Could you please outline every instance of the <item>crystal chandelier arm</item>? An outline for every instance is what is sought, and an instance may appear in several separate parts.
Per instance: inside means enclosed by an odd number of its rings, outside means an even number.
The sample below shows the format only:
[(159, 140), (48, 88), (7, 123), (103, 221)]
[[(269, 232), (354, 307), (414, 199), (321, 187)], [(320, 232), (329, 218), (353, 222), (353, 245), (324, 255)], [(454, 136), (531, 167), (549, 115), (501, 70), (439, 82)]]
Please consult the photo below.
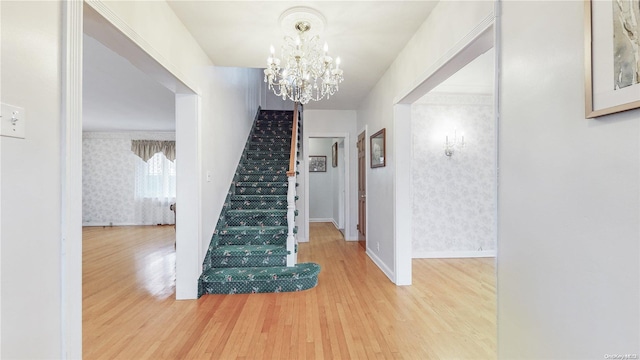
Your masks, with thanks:
[(319, 47), (320, 40), (318, 35), (307, 38), (307, 32), (310, 28), (308, 23), (297, 22), (295, 28), (299, 31), (297, 37), (285, 36), (281, 51), (281, 59), (275, 58), (273, 46), (271, 49), (271, 54), (267, 61), (269, 66), (265, 70), (265, 81), (276, 96), (280, 96), (284, 99), (288, 98), (293, 101), (305, 104), (311, 100), (318, 101), (329, 97), (337, 92), (339, 83), (343, 81), (343, 73), (339, 66), (339, 58), (335, 58), (335, 69), (334, 64), (334, 59), (328, 55), (328, 44), (324, 43), (324, 47)]

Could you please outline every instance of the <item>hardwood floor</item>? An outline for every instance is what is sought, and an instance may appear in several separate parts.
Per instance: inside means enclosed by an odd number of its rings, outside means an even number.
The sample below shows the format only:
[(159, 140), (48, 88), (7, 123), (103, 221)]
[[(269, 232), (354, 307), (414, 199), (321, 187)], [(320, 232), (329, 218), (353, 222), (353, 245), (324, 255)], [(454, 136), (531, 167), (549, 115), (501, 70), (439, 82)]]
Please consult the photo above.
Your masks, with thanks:
[(322, 265), (318, 287), (298, 293), (239, 295), (207, 295), (196, 301), (174, 301), (175, 280), (174, 229), (170, 227), (137, 227), (85, 228), (83, 232), (83, 354), (85, 359), (386, 359), (496, 359), (495, 259), (413, 259), (413, 286), (397, 287), (373, 264), (356, 242), (345, 242), (331, 223), (311, 223), (310, 227), (311, 243), (300, 243), (300, 262), (313, 261)]

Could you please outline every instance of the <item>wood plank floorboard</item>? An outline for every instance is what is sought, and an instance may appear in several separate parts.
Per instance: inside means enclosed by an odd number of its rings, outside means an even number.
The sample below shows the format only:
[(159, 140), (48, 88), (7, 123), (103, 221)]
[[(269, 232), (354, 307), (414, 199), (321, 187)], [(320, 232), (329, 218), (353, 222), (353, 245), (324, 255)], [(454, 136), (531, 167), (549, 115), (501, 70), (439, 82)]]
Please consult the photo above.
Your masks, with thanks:
[(300, 243), (298, 260), (318, 262), (322, 267), (317, 288), (297, 293), (220, 295), (207, 295), (198, 300), (175, 301), (175, 273), (174, 228), (167, 226), (89, 227), (83, 229), (83, 359), (496, 359), (496, 324), (495, 267), (493, 258), (453, 259), (413, 259), (413, 286), (394, 286), (367, 256), (357, 242), (346, 242), (331, 223), (310, 223), (310, 243)]

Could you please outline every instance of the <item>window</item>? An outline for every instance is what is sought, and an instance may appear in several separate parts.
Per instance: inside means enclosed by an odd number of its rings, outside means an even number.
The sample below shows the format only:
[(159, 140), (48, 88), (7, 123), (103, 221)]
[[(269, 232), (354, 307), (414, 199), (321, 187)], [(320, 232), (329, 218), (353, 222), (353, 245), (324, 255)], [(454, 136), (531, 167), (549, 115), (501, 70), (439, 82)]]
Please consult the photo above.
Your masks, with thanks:
[(176, 198), (176, 166), (175, 161), (169, 161), (161, 151), (155, 154), (146, 162), (139, 158), (136, 158), (136, 177), (135, 181), (136, 187), (135, 192), (137, 198), (146, 198), (170, 201)]

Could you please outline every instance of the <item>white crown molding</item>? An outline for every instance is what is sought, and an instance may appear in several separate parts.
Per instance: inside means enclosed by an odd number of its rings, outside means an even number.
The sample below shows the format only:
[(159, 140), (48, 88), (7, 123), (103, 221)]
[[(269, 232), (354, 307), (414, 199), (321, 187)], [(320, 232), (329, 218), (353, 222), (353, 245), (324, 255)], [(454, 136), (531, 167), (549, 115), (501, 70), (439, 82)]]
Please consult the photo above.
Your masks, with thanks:
[(142, 131), (130, 131), (128, 132), (83, 132), (83, 139), (115, 139), (138, 140), (176, 140), (175, 132), (164, 132)]
[(470, 105), (489, 106), (493, 106), (493, 95), (489, 94), (470, 94), (452, 93), (430, 92), (412, 105)]
[(462, 94), (493, 95), (493, 88), (492, 84), (480, 84), (450, 85), (445, 83), (438, 86), (436, 89), (432, 90), (432, 93)]

